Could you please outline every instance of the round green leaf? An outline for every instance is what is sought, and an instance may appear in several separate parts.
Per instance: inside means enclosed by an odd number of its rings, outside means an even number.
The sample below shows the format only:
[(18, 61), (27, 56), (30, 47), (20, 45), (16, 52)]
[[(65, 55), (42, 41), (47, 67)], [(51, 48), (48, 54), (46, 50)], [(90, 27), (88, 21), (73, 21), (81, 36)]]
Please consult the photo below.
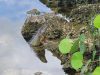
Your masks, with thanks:
[(96, 16), (94, 20), (94, 25), (96, 28), (100, 28), (100, 14)]
[(70, 39), (65, 38), (65, 39), (62, 40), (59, 45), (59, 51), (63, 54), (69, 53), (73, 44), (72, 40)]
[(100, 75), (100, 65), (98, 68), (97, 66), (93, 73), (93, 75)]
[(71, 66), (75, 69), (77, 70), (82, 67), (83, 63), (83, 56), (81, 52), (77, 52), (73, 54), (71, 58)]

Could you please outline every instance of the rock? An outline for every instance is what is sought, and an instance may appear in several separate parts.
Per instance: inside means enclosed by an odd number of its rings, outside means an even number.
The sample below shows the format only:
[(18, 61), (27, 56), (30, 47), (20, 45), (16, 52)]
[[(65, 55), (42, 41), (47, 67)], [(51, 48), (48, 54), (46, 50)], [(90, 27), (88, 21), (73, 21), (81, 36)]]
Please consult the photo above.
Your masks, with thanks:
[(34, 75), (52, 75), (47, 72), (41, 71), (40, 71), (39, 72), (35, 72)]
[(38, 72), (34, 73), (34, 75), (43, 75), (43, 73), (41, 72)]
[[(39, 0), (48, 7), (50, 8), (57, 13), (59, 13), (63, 14), (67, 16), (69, 16), (69, 15), (72, 10), (72, 9), (76, 8), (80, 5), (89, 4), (93, 4), (100, 3), (100, 0)], [(67, 13), (66, 14), (66, 12), (67, 12)]]
[[(68, 25), (67, 21), (65, 19), (61, 18), (60, 17), (53, 14), (43, 14), (45, 15), (34, 16), (29, 18), (27, 22), (25, 22), (25, 25), (24, 25), (22, 30), (22, 34), (25, 40), (29, 43), (32, 48), (33, 46), (33, 48), (37, 55), (40, 59), (41, 61), (46, 62), (47, 62), (46, 58), (45, 57), (45, 49), (47, 48), (49, 49), (48, 45), (49, 46), (53, 48), (52, 50), (50, 47), (50, 51), (54, 51), (56, 53), (52, 53), (60, 59), (59, 53), (60, 54), (58, 49), (55, 48), (57, 47), (53, 47), (57, 45), (59, 41), (56, 41), (62, 39), (62, 37), (66, 37), (65, 33), (66, 35), (67, 34), (66, 32), (70, 31), (69, 30), (70, 25)], [(53, 50), (54, 49), (56, 50)]]
[[(66, 22), (68, 21), (66, 20), (62, 17), (58, 16), (57, 15), (53, 13), (49, 13), (41, 15), (34, 16), (30, 17), (27, 18), (22, 29), (22, 34), (24, 38), (33, 49), (37, 56), (42, 62), (47, 63), (47, 61), (45, 55), (45, 49), (49, 50), (53, 55), (54, 56), (58, 58), (60, 61), (61, 59), (61, 64), (64, 65), (64, 68), (71, 68), (70, 62), (70, 58), (71, 54), (70, 53), (68, 54), (63, 55), (63, 54), (59, 52), (58, 47), (60, 41), (64, 38), (66, 38), (67, 35), (70, 39), (75, 40), (81, 35), (79, 34), (83, 34), (88, 38), (85, 40), (87, 48), (87, 52), (90, 53), (93, 51), (93, 48), (90, 48), (94, 42), (95, 39), (92, 36), (91, 29), (91, 25), (89, 25), (91, 19), (88, 17), (94, 12), (92, 11), (96, 11), (97, 14), (100, 13), (99, 7), (100, 8), (99, 4), (95, 5), (97, 4), (91, 4), (93, 5), (89, 4), (91, 5), (85, 6), (86, 5), (81, 6), (83, 8), (80, 8), (80, 5), (78, 8), (73, 9), (70, 15), (72, 16), (68, 16), (73, 20), (70, 20), (70, 22)], [(100, 36), (99, 35), (96, 39), (99, 41)], [(91, 10), (95, 8), (98, 8), (94, 10)], [(88, 15), (87, 17), (87, 12), (88, 13), (91, 13), (89, 14)], [(100, 43), (97, 47), (100, 47)], [(88, 42), (89, 39), (91, 43)], [(87, 58), (87, 56), (83, 56), (86, 58)], [(96, 66), (93, 67), (93, 68), (94, 69)], [(92, 15), (93, 17), (95, 16), (93, 15)], [(84, 19), (85, 17), (85, 21)], [(80, 16), (81, 15), (83, 16)], [(93, 28), (93, 25), (92, 26)]]
[(92, 19), (96, 16), (95, 15), (100, 13), (100, 4), (89, 4), (85, 5), (81, 5), (76, 8), (72, 9), (71, 13), (70, 14), (70, 18), (72, 18), (71, 22), (74, 22), (72, 21), (77, 22), (81, 24), (88, 23), (86, 24), (92, 23), (90, 22), (94, 20)]
[(31, 9), (33, 10), (27, 11), (27, 14), (35, 15), (39, 15), (40, 14), (39, 10), (35, 9)]

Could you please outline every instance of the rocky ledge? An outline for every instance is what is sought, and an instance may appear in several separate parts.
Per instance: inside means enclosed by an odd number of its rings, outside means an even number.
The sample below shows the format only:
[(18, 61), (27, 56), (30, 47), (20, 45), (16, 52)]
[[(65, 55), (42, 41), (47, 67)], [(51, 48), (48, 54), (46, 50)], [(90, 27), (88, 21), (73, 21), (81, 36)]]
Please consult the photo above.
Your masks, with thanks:
[[(29, 14), (26, 20), (25, 21), (24, 25), (22, 29), (22, 34), (24, 38), (33, 49), (37, 56), (42, 62), (47, 63), (47, 61), (45, 55), (45, 49), (50, 51), (53, 55), (54, 56), (61, 60), (61, 65), (64, 65), (64, 69), (67, 73), (70, 72), (70, 73), (68, 74), (73, 75), (76, 73), (80, 73), (75, 70), (71, 68), (70, 61), (69, 61), (70, 59), (69, 54), (63, 54), (59, 52), (58, 47), (59, 42), (60, 44), (61, 39), (65, 38), (67, 35), (70, 39), (75, 40), (82, 34), (86, 34), (84, 35), (87, 36), (86, 42), (87, 50), (85, 54), (84, 53), (84, 58), (86, 58), (85, 62), (87, 62), (87, 59), (91, 59), (92, 57), (91, 55), (93, 51), (92, 47), (94, 42), (96, 43), (96, 42), (100, 41), (100, 37), (98, 34), (94, 39), (92, 36), (92, 32), (96, 29), (90, 23), (94, 21), (90, 19), (93, 18), (94, 18), (96, 13), (97, 14), (100, 13), (100, 5), (98, 4), (89, 4), (91, 5), (84, 6), (84, 5), (80, 7), (80, 6), (72, 10), (72, 12), (70, 14), (69, 19), (70, 21), (68, 22), (65, 18), (61, 17), (54, 13), (50, 13), (38, 14), (39, 15), (35, 14), (35, 16), (33, 13)], [(96, 45), (95, 46), (98, 53), (97, 54), (97, 60), (100, 52), (100, 43)], [(98, 62), (95, 62), (93, 66), (92, 65), (90, 66), (94, 69), (98, 64)], [(95, 10), (93, 10), (94, 8)], [(95, 13), (93, 12), (95, 11)]]

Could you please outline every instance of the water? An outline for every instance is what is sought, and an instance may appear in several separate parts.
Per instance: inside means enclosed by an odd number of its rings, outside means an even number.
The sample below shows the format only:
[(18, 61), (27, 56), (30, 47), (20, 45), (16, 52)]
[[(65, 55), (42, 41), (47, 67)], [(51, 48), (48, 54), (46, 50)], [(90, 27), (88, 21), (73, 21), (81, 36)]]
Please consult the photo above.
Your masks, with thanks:
[(34, 73), (40, 71), (44, 73), (44, 75), (64, 75), (64, 72), (62, 70), (62, 66), (61, 68), (60, 62), (55, 56), (54, 58), (50, 52), (46, 51), (46, 55), (48, 62), (47, 64), (42, 63), (36, 56), (35, 54), (23, 38), (20, 32), (21, 32), (21, 28), (24, 22), (25, 21), (13, 21), (6, 18), (0, 18), (0, 75), (34, 75)]
[(31, 9), (36, 8), (43, 12), (50, 12), (51, 10), (49, 9), (44, 5), (39, 2), (39, 0), (21, 0), (19, 3), (19, 0), (0, 0), (0, 7), (2, 11), (0, 11), (0, 75), (34, 75), (34, 72), (42, 71), (44, 74), (45, 75), (64, 75), (64, 73), (61, 68), (60, 61), (55, 57), (53, 57), (51, 53), (47, 51), (46, 52), (46, 56), (48, 60), (48, 63), (46, 64), (42, 63), (36, 56), (35, 54), (23, 38), (21, 34), (21, 29), (24, 23), (26, 15), (26, 12)]

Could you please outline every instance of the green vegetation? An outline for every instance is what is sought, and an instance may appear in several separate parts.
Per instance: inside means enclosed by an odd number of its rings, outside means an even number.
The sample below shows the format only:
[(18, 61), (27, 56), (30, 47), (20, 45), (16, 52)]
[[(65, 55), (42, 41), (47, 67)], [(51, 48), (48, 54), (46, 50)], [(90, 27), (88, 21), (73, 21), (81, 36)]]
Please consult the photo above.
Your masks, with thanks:
[[(45, 57), (45, 49), (47, 49), (53, 53), (53, 56), (55, 56), (59, 59), (61, 60), (61, 65), (68, 70), (66, 73), (70, 72), (69, 74), (72, 75), (76, 75), (77, 72), (78, 74), (79, 75), (99, 75), (100, 73), (100, 14), (100, 3), (99, 5), (100, 0), (39, 0), (55, 11), (55, 13), (60, 13), (66, 16), (70, 19), (70, 22), (67, 22), (66, 20), (56, 16), (56, 14), (51, 19), (51, 17), (49, 14), (48, 16), (44, 14), (45, 18), (45, 22), (43, 18), (42, 18), (44, 22), (40, 21), (34, 22), (29, 21), (31, 22), (26, 23), (23, 29), (22, 34), (26, 40), (27, 41), (31, 41), (29, 40), (33, 38), (33, 34), (34, 36), (36, 35), (38, 30), (43, 30), (43, 29), (46, 25), (48, 26), (46, 30), (44, 32), (46, 33), (41, 36), (42, 37), (36, 36), (40, 38), (38, 39), (40, 40), (36, 41), (40, 43), (40, 45), (36, 47), (32, 46), (32, 47), (42, 62), (46, 62), (47, 64), (47, 61)], [(42, 26), (43, 26), (43, 28), (39, 28)], [(67, 36), (68, 36), (68, 38), (64, 38)], [(75, 72), (72, 74), (70, 73)], [(59, 46), (59, 51), (58, 49)], [(39, 17), (38, 15), (37, 17)]]
[(100, 15), (97, 15), (94, 20), (94, 25), (96, 28), (100, 28)]
[[(80, 74), (85, 75), (83, 74), (87, 75), (91, 75), (91, 74), (95, 75), (99, 75), (100, 73), (100, 47), (99, 49), (100, 45), (100, 16), (100, 12), (98, 12), (100, 9), (97, 7), (96, 6), (100, 5), (100, 4), (97, 3), (100, 3), (100, 0), (39, 0), (49, 7), (54, 11), (57, 13), (60, 13), (68, 17), (71, 17), (72, 19), (72, 23), (75, 22), (77, 23), (73, 25), (83, 24), (84, 26), (86, 25), (90, 26), (88, 28), (89, 34), (88, 32), (86, 36), (83, 31), (82, 33), (77, 39), (73, 41), (73, 39), (69, 39), (65, 38), (62, 40), (61, 41), (59, 45), (59, 51), (64, 55), (68, 54), (69, 56), (70, 54), (70, 63), (72, 67), (73, 68), (78, 71), (81, 71)], [(90, 44), (91, 44), (91, 42), (87, 41), (87, 39), (92, 39), (92, 43), (94, 45), (91, 45), (90, 49), (88, 48), (87, 43)], [(91, 8), (92, 5), (87, 5), (90, 4), (95, 4), (94, 7), (95, 8)], [(88, 7), (90, 8), (87, 8)], [(71, 41), (73, 42), (70, 42)]]
[(100, 67), (98, 67), (94, 70), (93, 75), (99, 75), (100, 73)]
[[(62, 54), (70, 54), (70, 63), (73, 69), (75, 69), (77, 71), (82, 71), (79, 73), (83, 75), (84, 74), (89, 75), (87, 74), (92, 75), (92, 74), (95, 75), (99, 75), (100, 73), (100, 66), (99, 68), (100, 64), (100, 57), (99, 50), (96, 51), (94, 47), (95, 46), (95, 42), (92, 47), (93, 49), (92, 55), (89, 57), (89, 55), (87, 55), (85, 56), (86, 53), (91, 54), (86, 47), (85, 41), (87, 37), (83, 34), (81, 34), (78, 39), (73, 42), (71, 39), (66, 39), (66, 38), (61, 41), (59, 45), (59, 49)], [(99, 64), (97, 65), (94, 67), (93, 68), (94, 64)], [(91, 36), (95, 38), (95, 36), (93, 35)], [(88, 58), (90, 59), (85, 59), (85, 57)], [(99, 35), (99, 30), (98, 33), (97, 35)], [(100, 26), (100, 23), (99, 24)], [(99, 41), (100, 43), (100, 40)]]
[(83, 56), (81, 52), (77, 52), (73, 54), (71, 58), (71, 64), (73, 68), (77, 70), (83, 66)]
[(64, 38), (66, 39), (64, 39), (60, 42), (59, 47), (60, 52), (64, 54), (69, 53), (73, 44), (73, 41), (70, 39)]

